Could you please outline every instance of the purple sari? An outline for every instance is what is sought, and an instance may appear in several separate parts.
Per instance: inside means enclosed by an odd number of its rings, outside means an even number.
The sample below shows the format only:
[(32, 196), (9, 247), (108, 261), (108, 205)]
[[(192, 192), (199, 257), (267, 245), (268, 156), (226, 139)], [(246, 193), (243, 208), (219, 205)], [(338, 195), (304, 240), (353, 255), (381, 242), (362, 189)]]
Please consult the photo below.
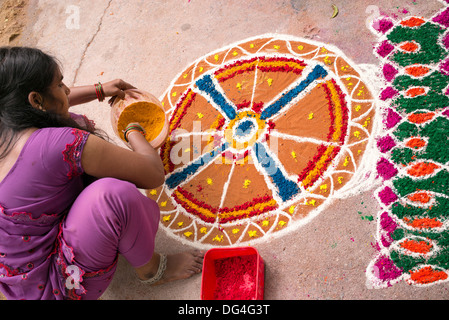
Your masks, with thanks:
[(85, 182), (85, 175), (80, 161), (84, 146), (89, 136), (88, 132), (72, 128), (44, 128), (34, 132), (27, 141), (14, 165), (6, 177), (0, 183), (0, 289), (7, 299), (97, 299), (107, 287), (115, 271), (118, 254), (124, 254), (126, 259), (136, 268), (148, 262), (153, 254), (155, 237), (159, 220), (159, 211), (156, 203), (143, 195), (133, 184), (110, 178), (100, 179), (87, 186)]

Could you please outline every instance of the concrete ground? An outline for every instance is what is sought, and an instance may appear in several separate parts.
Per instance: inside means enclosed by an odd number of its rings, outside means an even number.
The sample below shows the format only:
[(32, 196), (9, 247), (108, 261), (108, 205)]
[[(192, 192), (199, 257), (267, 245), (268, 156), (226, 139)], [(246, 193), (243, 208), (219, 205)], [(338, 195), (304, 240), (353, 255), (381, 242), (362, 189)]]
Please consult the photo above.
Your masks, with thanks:
[[(443, 6), (436, 0), (250, 0), (243, 1), (229, 0), (94, 0), (30, 0), (23, 25), (17, 37), (12, 38), (13, 43), (38, 47), (56, 56), (63, 63), (66, 85), (83, 85), (120, 78), (160, 97), (173, 78), (189, 64), (201, 56), (234, 42), (265, 33), (288, 34), (335, 45), (357, 64), (378, 64), (378, 60), (371, 52), (377, 38), (366, 28), (367, 21), (380, 14), (398, 17), (410, 15), (431, 16)], [(366, 285), (365, 269), (375, 254), (376, 221), (362, 218), (366, 216), (376, 216), (378, 209), (376, 200), (372, 196), (373, 190), (368, 190), (350, 198), (336, 201), (311, 222), (293, 233), (256, 246), (265, 262), (265, 299), (276, 300), (360, 299), (364, 300), (393, 299), (448, 299), (449, 283), (422, 288), (410, 286), (403, 282), (386, 289), (369, 289)], [(200, 299), (201, 276), (156, 287), (149, 287), (139, 283), (128, 263), (120, 258), (116, 277), (101, 299)], [(92, 118), (99, 126), (114, 136), (109, 120), (109, 105), (94, 102), (76, 109)], [(156, 249), (160, 252), (171, 253), (187, 249), (182, 244), (160, 232), (157, 237)], [(332, 3), (340, 9), (337, 17), (332, 18)]]

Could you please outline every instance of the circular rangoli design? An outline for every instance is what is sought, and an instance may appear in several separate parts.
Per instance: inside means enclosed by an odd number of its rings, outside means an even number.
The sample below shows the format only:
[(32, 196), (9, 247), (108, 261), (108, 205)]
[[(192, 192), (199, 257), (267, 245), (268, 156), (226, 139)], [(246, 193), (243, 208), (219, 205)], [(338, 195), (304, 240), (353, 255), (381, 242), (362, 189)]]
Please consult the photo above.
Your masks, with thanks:
[(370, 143), (375, 112), (373, 96), (354, 65), (336, 48), (308, 40), (277, 35), (265, 35), (234, 44), (198, 59), (175, 78), (161, 99), (170, 121), (169, 137), (159, 150), (166, 170), (166, 183), (158, 189), (148, 190), (147, 195), (158, 202), (161, 212), (161, 227), (175, 237), (196, 246), (227, 246), (251, 243), (292, 230), (309, 221), (329, 203), (335, 195), (349, 188), (360, 167), (364, 153)]

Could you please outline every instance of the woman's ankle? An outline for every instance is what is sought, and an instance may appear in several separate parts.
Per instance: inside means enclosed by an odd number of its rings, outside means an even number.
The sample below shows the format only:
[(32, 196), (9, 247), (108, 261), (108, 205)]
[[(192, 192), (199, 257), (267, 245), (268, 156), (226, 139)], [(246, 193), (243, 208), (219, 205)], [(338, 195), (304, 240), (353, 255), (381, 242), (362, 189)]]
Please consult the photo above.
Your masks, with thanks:
[(151, 278), (155, 276), (158, 270), (160, 261), (160, 256), (158, 253), (154, 253), (152, 257), (148, 263), (141, 267), (135, 268), (136, 273), (139, 279), (144, 280), (150, 279)]

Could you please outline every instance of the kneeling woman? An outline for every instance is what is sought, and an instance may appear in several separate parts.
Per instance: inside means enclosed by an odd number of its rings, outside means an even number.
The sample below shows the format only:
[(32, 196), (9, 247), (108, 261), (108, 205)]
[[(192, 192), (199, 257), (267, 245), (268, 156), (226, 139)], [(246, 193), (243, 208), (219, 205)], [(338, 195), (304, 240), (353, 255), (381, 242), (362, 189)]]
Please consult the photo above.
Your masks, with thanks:
[[(137, 130), (128, 131), (127, 138), (132, 150), (120, 147), (106, 141), (85, 118), (70, 113), (68, 107), (97, 99), (98, 89), (93, 85), (69, 89), (64, 83), (58, 63), (50, 56), (37, 49), (22, 47), (2, 47), (0, 51), (0, 289), (7, 299), (98, 299), (109, 285), (116, 268), (118, 255), (122, 254), (134, 268), (140, 280), (153, 284), (187, 278), (201, 271), (203, 253), (195, 251), (167, 256), (153, 252), (160, 213), (156, 203), (143, 195), (137, 188), (150, 189), (164, 184), (164, 169), (158, 154)], [(114, 80), (103, 85), (100, 98), (132, 94), (133, 86), (121, 80)]]

